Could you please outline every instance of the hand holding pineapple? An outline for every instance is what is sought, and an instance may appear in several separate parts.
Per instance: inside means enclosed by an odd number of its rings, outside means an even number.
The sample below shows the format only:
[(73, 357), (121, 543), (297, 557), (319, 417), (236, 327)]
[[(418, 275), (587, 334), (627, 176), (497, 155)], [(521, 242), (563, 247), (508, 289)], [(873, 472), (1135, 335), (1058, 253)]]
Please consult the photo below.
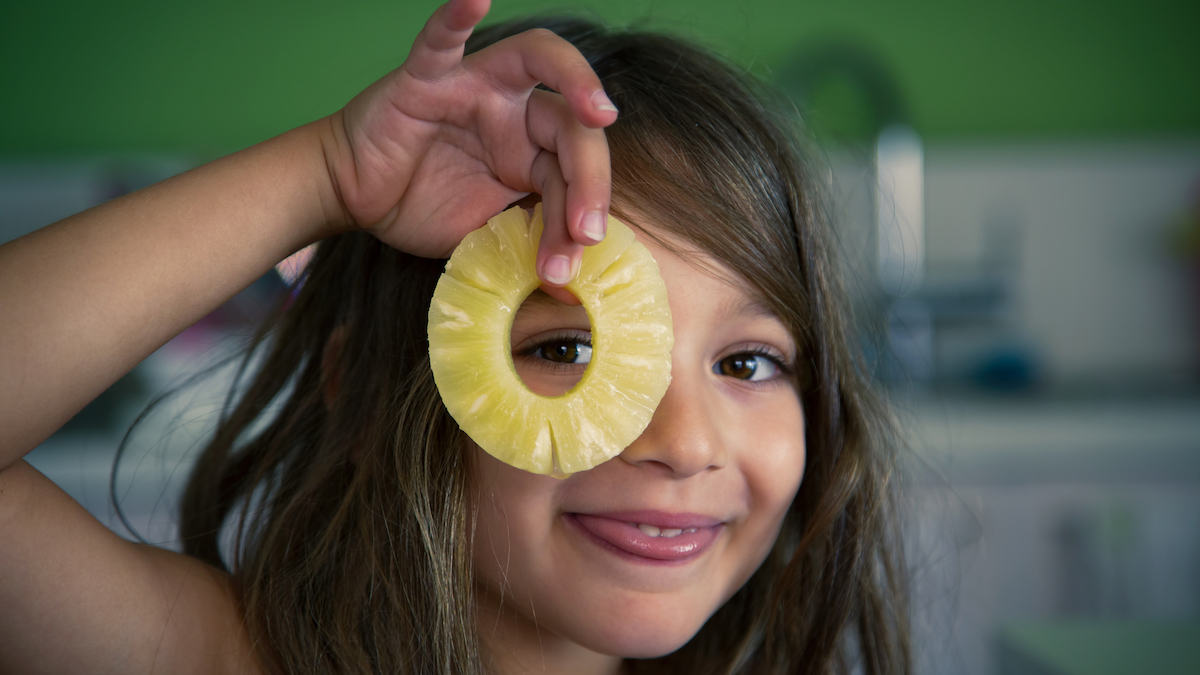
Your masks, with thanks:
[[(360, 94), (338, 113), (129, 195), (113, 200), (0, 247), (0, 371), (18, 375), (0, 379), (0, 470), (18, 460), (141, 360), (299, 248), (349, 228), (365, 227), (392, 246), (424, 256), (447, 256), (464, 236), (524, 194), (541, 193), (547, 221), (535, 268), (550, 288), (562, 288), (578, 268), (584, 245), (602, 240), (610, 196), (608, 151), (602, 128), (617, 116), (589, 64), (569, 43), (546, 31), (527, 32), (462, 59), (463, 46), (473, 27), (487, 12), (489, 0), (452, 0), (437, 10), (418, 37), (405, 64)], [(540, 82), (562, 95), (535, 88)]]
[[(463, 58), (463, 47), (473, 27), (487, 12), (489, 0), (452, 0), (435, 12), (416, 40), (405, 64), (357, 96), (333, 118), (333, 138), (325, 142), (330, 172), (340, 202), (349, 218), (397, 248), (422, 256), (447, 257), (462, 238), (512, 202), (531, 192), (542, 194), (547, 223), (536, 264), (540, 277), (553, 286), (563, 286), (578, 268), (583, 246), (603, 239), (610, 192), (608, 151), (602, 128), (616, 120), (616, 112), (588, 63), (573, 46), (548, 31), (530, 31)], [(559, 93), (536, 89), (540, 83)]]

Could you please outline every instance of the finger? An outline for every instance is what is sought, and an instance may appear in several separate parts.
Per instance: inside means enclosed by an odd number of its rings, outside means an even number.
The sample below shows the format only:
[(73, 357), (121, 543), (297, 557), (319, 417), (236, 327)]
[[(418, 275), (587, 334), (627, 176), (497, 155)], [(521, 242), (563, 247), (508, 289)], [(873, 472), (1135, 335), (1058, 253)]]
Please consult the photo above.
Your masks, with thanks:
[(571, 44), (547, 29), (534, 29), (506, 39), (477, 55), (479, 66), (491, 79), (520, 92), (542, 84), (563, 96), (580, 122), (587, 127), (600, 128), (610, 125), (616, 120), (618, 111), (606, 94), (599, 79), (584, 56)]
[(527, 133), (536, 144), (557, 156), (557, 168), (566, 184), (565, 218), (571, 237), (580, 244), (589, 245), (602, 241), (606, 233), (607, 216), (611, 197), (611, 171), (609, 151), (605, 134), (602, 129), (589, 128), (580, 124), (560, 95), (540, 90), (533, 90), (527, 108)]
[(403, 66), (412, 76), (425, 80), (435, 79), (447, 73), (460, 64), (465, 44), (474, 27), (487, 13), (491, 0), (451, 0), (436, 10), (419, 33)]
[(538, 248), (536, 267), (543, 282), (543, 287), (560, 288), (576, 277), (582, 257), (583, 247), (572, 239), (567, 230), (564, 213), (566, 186), (558, 166), (558, 159), (551, 153), (542, 151), (535, 160), (532, 177), (542, 198), (542, 216), (544, 226)]
[(563, 304), (575, 306), (583, 304), (572, 292), (565, 288), (556, 287), (550, 286), (546, 284), (542, 284), (538, 289)]

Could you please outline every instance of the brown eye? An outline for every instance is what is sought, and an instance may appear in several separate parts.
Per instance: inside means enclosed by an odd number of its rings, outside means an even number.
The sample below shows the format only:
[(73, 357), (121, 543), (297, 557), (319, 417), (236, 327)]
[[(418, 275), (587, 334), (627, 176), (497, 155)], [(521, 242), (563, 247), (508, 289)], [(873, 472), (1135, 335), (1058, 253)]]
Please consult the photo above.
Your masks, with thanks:
[(537, 357), (553, 362), (567, 364), (585, 364), (590, 362), (592, 349), (590, 345), (573, 340), (561, 340), (545, 343), (538, 347), (534, 353)]
[(744, 353), (731, 355), (722, 359), (715, 364), (713, 369), (716, 374), (748, 381), (759, 381), (773, 378), (778, 373), (778, 366), (769, 358), (753, 354)]

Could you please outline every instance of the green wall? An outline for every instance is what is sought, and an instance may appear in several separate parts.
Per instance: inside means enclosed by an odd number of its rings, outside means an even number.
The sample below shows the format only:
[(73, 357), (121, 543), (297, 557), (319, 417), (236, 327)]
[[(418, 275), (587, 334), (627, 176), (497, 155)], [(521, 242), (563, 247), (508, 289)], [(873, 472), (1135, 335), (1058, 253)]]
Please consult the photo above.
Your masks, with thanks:
[[(108, 152), (181, 152), (207, 156), (239, 148), (334, 110), (358, 90), (399, 63), (434, 2), (271, 0), (208, 0), (186, 3), (141, 0), (5, 2), (0, 12), (0, 155), (85, 154)], [(913, 1), (609, 0), (583, 4), (609, 20), (674, 30), (705, 42), (759, 73), (773, 76), (808, 45), (837, 40), (862, 45), (880, 56), (894, 76), (915, 128), (930, 139), (1196, 136), (1200, 126), (1200, 2), (1153, 0), (1144, 2), (1017, 0), (996, 3)], [(818, 125), (852, 133), (863, 126), (854, 87), (832, 83), (811, 101)], [(553, 6), (549, 1), (496, 2), (493, 19)]]

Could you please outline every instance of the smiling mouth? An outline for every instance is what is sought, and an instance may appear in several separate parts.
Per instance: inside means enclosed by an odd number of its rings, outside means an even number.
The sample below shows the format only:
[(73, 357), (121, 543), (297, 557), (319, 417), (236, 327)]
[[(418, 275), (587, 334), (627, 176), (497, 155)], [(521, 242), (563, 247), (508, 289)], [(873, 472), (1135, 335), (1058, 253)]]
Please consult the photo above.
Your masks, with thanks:
[(688, 534), (697, 532), (698, 528), (694, 527), (686, 528), (661, 528), (643, 523), (632, 523), (631, 521), (630, 525), (634, 525), (646, 535), (652, 537), (674, 538), (682, 534)]
[[(605, 549), (637, 562), (652, 563), (684, 563), (698, 558), (711, 546), (725, 525), (711, 519), (686, 516), (639, 518), (637, 513), (596, 515), (592, 514), (570, 513), (564, 516), (567, 521), (578, 528), (593, 541)], [(639, 521), (655, 519), (658, 525)]]

